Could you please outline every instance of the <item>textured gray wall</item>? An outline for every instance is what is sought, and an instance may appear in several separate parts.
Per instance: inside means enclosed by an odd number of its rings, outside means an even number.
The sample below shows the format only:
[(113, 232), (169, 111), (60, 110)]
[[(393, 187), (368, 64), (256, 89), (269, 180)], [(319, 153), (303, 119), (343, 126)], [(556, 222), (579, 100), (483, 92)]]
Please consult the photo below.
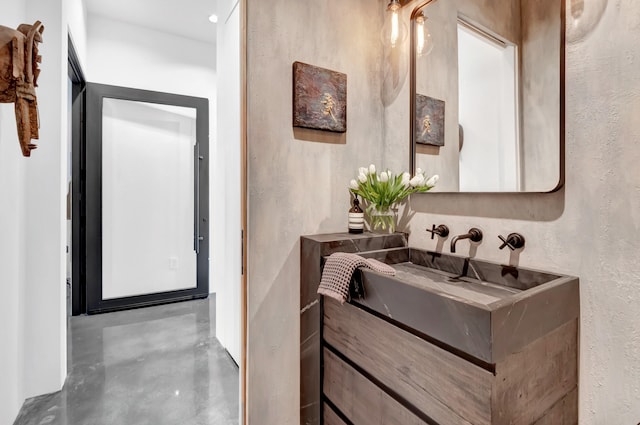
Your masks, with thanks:
[[(346, 231), (349, 205), (348, 182), (356, 176), (357, 167), (373, 162), (380, 164), (382, 147), (381, 52), (378, 30), (381, 24), (382, 5), (373, 0), (269, 0), (248, 0), (248, 256), (248, 399), (250, 424), (299, 424), (299, 339), (300, 295), (299, 291), (300, 235)], [(348, 112), (347, 133), (341, 134), (292, 128), (292, 64), (295, 60), (346, 73), (348, 80)]]
[[(477, 251), (477, 257), (506, 263), (510, 260), (508, 252), (499, 251), (497, 235), (517, 231), (527, 237), (527, 246), (517, 260), (522, 265), (580, 276), (581, 295), (580, 424), (589, 425), (637, 423), (640, 419), (640, 335), (640, 273), (638, 269), (640, 218), (640, 174), (637, 165), (640, 160), (640, 79), (638, 64), (640, 57), (640, 3), (633, 0), (610, 1), (601, 22), (580, 43), (567, 46), (566, 103), (566, 188), (555, 194), (487, 195), (424, 195), (412, 198), (411, 205), (415, 213), (410, 225), (410, 245), (433, 249), (436, 244), (427, 238), (424, 228), (442, 222), (450, 226), (453, 234), (465, 233), (471, 226), (481, 227), (486, 238)], [(594, 1), (584, 3), (586, 8), (597, 6)], [(467, 255), (468, 244), (460, 252)]]
[[(394, 108), (381, 112), (381, 76), (376, 11), (384, 6), (376, 0), (325, 1), (303, 0), (249, 0), (248, 80), (249, 96), (249, 392), (249, 419), (253, 425), (299, 424), (299, 356), (299, 235), (344, 230), (347, 205), (346, 183), (357, 165), (379, 160), (384, 149), (386, 166), (406, 169), (408, 158), (393, 154), (393, 146), (382, 146), (382, 137), (400, 137), (395, 128), (409, 130), (409, 116)], [(596, 28), (567, 49), (566, 103), (567, 177), (565, 189), (553, 194), (490, 195), (430, 194), (414, 197), (410, 203), (415, 213), (409, 224), (411, 245), (432, 249), (436, 246), (423, 231), (433, 223), (446, 222), (455, 234), (466, 232), (470, 226), (480, 226), (486, 238), (477, 251), (477, 257), (500, 262), (517, 261), (522, 265), (577, 275), (581, 280), (582, 319), (581, 328), (580, 424), (587, 425), (638, 423), (640, 416), (640, 332), (640, 273), (637, 266), (640, 249), (640, 174), (637, 165), (640, 160), (640, 79), (637, 66), (640, 59), (640, 3), (634, 0), (613, 0)], [(324, 142), (307, 141), (317, 134), (295, 135), (291, 127), (291, 62), (300, 60), (349, 74), (349, 127), (345, 145), (340, 137), (326, 137)], [(517, 230), (527, 237), (527, 246), (518, 258), (497, 249), (497, 235)], [(394, 96), (408, 96), (408, 89), (400, 88)], [(583, 7), (594, 7), (600, 0), (590, 0)], [(468, 252), (464, 244), (459, 246), (462, 256)]]

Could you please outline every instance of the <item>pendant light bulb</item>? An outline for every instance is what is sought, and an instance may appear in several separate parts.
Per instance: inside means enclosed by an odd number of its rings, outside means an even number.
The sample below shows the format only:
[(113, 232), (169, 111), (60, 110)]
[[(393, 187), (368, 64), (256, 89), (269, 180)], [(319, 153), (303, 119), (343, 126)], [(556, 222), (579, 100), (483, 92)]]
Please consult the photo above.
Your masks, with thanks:
[(428, 55), (433, 50), (434, 44), (426, 22), (427, 18), (422, 13), (416, 17), (416, 53), (418, 57)]
[(381, 32), (382, 43), (386, 46), (394, 48), (405, 40), (407, 35), (407, 27), (402, 20), (400, 14), (401, 6), (398, 0), (391, 0), (386, 9), (385, 22)]

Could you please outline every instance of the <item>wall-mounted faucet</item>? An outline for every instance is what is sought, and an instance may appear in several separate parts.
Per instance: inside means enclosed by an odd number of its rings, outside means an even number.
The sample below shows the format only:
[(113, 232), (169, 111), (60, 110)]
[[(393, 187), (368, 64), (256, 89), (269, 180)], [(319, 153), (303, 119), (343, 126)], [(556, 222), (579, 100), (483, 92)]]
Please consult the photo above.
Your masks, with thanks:
[(455, 253), (456, 249), (455, 247), (458, 240), (465, 239), (469, 239), (473, 242), (480, 242), (483, 237), (482, 231), (477, 228), (471, 228), (467, 234), (462, 235), (454, 236), (451, 241), (451, 247), (450, 249), (451, 253)]
[(523, 248), (525, 244), (525, 238), (521, 234), (517, 233), (510, 233), (506, 238), (501, 235), (500, 234), (499, 239), (504, 243), (498, 248), (502, 250), (503, 248), (508, 247), (513, 251), (520, 248)]
[(444, 238), (448, 236), (449, 234), (449, 229), (447, 225), (441, 224), (437, 226), (434, 223), (431, 230), (427, 229), (426, 230), (426, 231), (431, 233), (431, 239), (434, 239), (435, 235), (437, 235)]

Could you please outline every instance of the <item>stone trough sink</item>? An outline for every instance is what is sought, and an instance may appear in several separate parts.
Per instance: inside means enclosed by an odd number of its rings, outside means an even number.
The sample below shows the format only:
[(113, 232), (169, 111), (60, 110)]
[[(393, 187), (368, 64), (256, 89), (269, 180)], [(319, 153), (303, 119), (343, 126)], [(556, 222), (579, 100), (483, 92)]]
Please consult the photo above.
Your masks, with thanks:
[(488, 368), (565, 323), (579, 316), (579, 285), (576, 277), (505, 265), (411, 248), (404, 247), (359, 253), (363, 256), (377, 259), (393, 266), (397, 275), (392, 277), (366, 269), (358, 269), (352, 283), (352, 302), (448, 350)]

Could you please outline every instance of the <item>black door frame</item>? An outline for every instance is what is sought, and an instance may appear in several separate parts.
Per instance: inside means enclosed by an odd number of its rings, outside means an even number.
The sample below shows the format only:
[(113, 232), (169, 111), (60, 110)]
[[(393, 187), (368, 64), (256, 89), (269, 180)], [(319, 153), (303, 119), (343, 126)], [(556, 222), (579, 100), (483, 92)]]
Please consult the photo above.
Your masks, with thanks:
[(72, 149), (72, 165), (71, 212), (72, 226), (71, 253), (72, 254), (71, 295), (72, 315), (76, 316), (86, 312), (85, 275), (84, 241), (85, 217), (84, 201), (82, 197), (84, 180), (84, 95), (86, 80), (73, 42), (69, 34), (68, 39), (68, 75), (72, 83), (72, 110), (71, 125)]
[[(82, 153), (84, 157), (81, 161), (85, 163), (84, 184), (82, 184), (80, 197), (84, 200), (86, 223), (84, 234), (84, 260), (85, 271), (84, 280), (86, 292), (86, 313), (92, 314), (206, 297), (209, 295), (209, 228), (208, 224), (209, 206), (209, 117), (208, 99), (91, 83), (87, 83), (85, 91), (85, 137)], [(196, 288), (149, 294), (106, 300), (102, 300), (102, 128), (102, 107), (104, 98), (108, 98), (187, 107), (197, 109), (196, 130), (196, 158), (194, 158), (194, 191), (196, 206), (194, 210), (194, 248), (197, 253), (197, 284)]]

